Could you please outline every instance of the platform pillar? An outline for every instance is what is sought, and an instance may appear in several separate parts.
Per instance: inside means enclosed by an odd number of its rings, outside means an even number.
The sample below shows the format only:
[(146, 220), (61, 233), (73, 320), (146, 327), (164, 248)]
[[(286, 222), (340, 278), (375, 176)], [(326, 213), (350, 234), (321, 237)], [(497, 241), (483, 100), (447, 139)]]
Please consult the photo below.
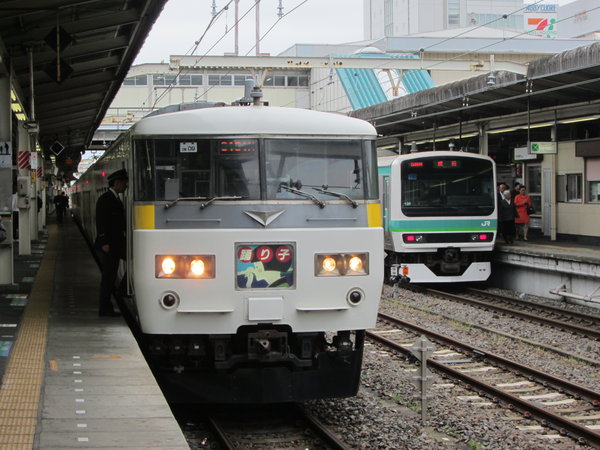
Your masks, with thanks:
[[(18, 197), (19, 221), (19, 255), (31, 255), (31, 242), (32, 238), (31, 217), (30, 209), (34, 207), (31, 202), (31, 195), (32, 189), (31, 174), (29, 169), (18, 169), (17, 191)], [(25, 129), (21, 126), (18, 131), (18, 151), (29, 151), (29, 136)], [(27, 182), (25, 187), (24, 182)]]
[(479, 126), (479, 153), (483, 155), (489, 155), (489, 144), (487, 131), (485, 125), (481, 124)]
[(0, 217), (7, 232), (7, 237), (4, 241), (0, 243), (0, 285), (12, 285), (14, 280), (13, 256), (12, 217), (12, 195), (13, 191), (12, 168), (12, 132), (11, 128), (12, 120), (10, 82), (10, 77), (1, 63), (0, 66), (0, 183)]

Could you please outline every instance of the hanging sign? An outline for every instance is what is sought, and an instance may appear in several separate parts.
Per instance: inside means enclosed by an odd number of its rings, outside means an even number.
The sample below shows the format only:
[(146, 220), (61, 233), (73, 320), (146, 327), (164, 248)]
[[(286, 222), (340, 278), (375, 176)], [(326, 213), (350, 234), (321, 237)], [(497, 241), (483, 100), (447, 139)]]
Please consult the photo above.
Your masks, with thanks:
[(530, 142), (530, 153), (535, 154), (557, 154), (557, 149), (556, 142)]
[(517, 147), (519, 148), (514, 148), (514, 160), (516, 161), (527, 160), (536, 160), (538, 155), (529, 153), (529, 148), (527, 147)]
[(12, 168), (12, 146), (10, 141), (0, 141), (0, 168)]
[(31, 152), (30, 159), (31, 170), (37, 170), (38, 166), (38, 153), (34, 152)]

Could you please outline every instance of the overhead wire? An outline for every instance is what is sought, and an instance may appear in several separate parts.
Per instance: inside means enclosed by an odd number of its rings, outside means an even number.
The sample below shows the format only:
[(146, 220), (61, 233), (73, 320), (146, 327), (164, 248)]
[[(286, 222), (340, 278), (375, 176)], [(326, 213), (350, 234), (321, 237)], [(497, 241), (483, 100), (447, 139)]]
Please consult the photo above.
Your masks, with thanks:
[[(256, 1), (234, 24), (231, 28), (221, 35), (221, 36), (205, 53), (197, 58), (192, 65), (195, 66), (204, 58), (205, 58), (208, 54), (221, 40), (225, 38), (227, 34), (249, 14), (257, 5)], [(152, 106), (152, 110), (160, 100), (174, 87), (176, 79), (182, 72), (184, 68), (180, 68), (175, 76), (172, 81), (165, 89), (155, 100)], [(209, 24), (209, 25), (199, 40), (195, 42), (195, 47), (193, 47), (193, 52), (197, 49), (201, 41), (204, 37), (210, 27), (214, 22), (215, 15)], [(230, 0), (217, 14), (217, 16), (221, 14), (234, 0)]]
[[(284, 18), (293, 12), (301, 6), (310, 0), (304, 0), (286, 13), (280, 16), (272, 25), (258, 40), (258, 42), (248, 50), (244, 56), (248, 56), (256, 47), (257, 43), (262, 42), (262, 41), (273, 28)], [(213, 89), (216, 85), (212, 85), (201, 94), (205, 95)], [(223, 75), (229, 75), (234, 71), (231, 69)]]
[[(442, 40), (434, 43), (422, 49), (422, 51), (428, 50), (436, 46), (460, 37), (471, 32), (480, 28), (488, 26), (498, 21), (503, 20), (524, 10), (530, 5), (519, 8), (511, 13), (506, 14), (482, 24), (464, 31), (460, 33)], [(380, 70), (385, 69), (385, 66), (391, 64), (392, 60), (390, 63), (383, 64), (383, 65), (375, 68), (372, 70)], [(538, 0), (531, 4), (532, 5), (536, 5), (546, 0)], [(342, 98), (341, 96), (336, 98), (329, 101), (330, 102)], [(289, 105), (295, 101), (292, 101), (283, 106)], [(315, 105), (318, 106), (322, 104), (322, 101)], [(337, 79), (333, 82), (340, 82)], [(307, 94), (310, 95), (311, 91)]]
[[(521, 36), (526, 35), (531, 33), (531, 31), (535, 31), (535, 28), (533, 28), (517, 34), (508, 38), (503, 38), (499, 39), (495, 42), (461, 54), (422, 68), (421, 70), (429, 70), (434, 67), (456, 59), (479, 51), (493, 46), (503, 42), (515, 39)], [(572, 15), (556, 21), (555, 24), (559, 23), (577, 16), (580, 12)], [(340, 99), (345, 96), (340, 96), (328, 101), (324, 103), (327, 104)], [(591, 12), (600, 9), (600, 6), (585, 10), (587, 12)], [(378, 69), (382, 67), (377, 67)]]

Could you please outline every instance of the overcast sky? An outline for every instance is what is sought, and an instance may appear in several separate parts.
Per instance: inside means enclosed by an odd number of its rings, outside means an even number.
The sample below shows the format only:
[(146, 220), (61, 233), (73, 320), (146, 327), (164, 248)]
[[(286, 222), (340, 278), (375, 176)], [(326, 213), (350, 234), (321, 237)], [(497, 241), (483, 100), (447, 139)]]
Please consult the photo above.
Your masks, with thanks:
[[(260, 52), (276, 55), (296, 43), (342, 43), (363, 40), (363, 0), (283, 0), (284, 14), (289, 12), (260, 42)], [(180, 55), (187, 54), (204, 33), (211, 20), (212, 0), (169, 0), (156, 22), (134, 64), (168, 62), (170, 55)], [(203, 38), (194, 54), (221, 54), (234, 51), (234, 10), (232, 2), (229, 10), (220, 15)], [(239, 23), (240, 37), (239, 41), (240, 55), (255, 54), (253, 49), (256, 33), (254, 8)], [(260, 33), (261, 37), (278, 20), (277, 13), (278, 0), (260, 0)], [(239, 0), (240, 18), (255, 5), (255, 0)], [(230, 0), (216, 0), (217, 11), (224, 7)], [(543, 3), (556, 3), (563, 5), (575, 0), (547, 1)], [(231, 30), (218, 44), (217, 42), (225, 34), (227, 30)]]

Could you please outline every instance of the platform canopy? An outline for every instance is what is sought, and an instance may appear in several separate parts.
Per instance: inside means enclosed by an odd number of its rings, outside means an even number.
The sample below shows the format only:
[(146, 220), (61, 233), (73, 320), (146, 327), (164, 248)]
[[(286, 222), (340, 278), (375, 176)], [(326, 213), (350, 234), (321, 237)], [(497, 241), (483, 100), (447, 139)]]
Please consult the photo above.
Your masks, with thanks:
[[(36, 121), (39, 125), (38, 139), (46, 156), (57, 155), (57, 165), (64, 179), (71, 179), (84, 151), (120, 86), (151, 28), (167, 0), (5, 0), (0, 3), (0, 65), (0, 73), (11, 73), (14, 94), (25, 110), (28, 122)], [(31, 106), (32, 80), (34, 107)], [(30, 61), (34, 68), (30, 72)]]
[(600, 43), (594, 43), (530, 62), (525, 75), (504, 71), (497, 71), (426, 90), (351, 112), (351, 116), (371, 121), (382, 136), (400, 136), (424, 130), (453, 125), (459, 122), (493, 121), (502, 116), (525, 114), (529, 111), (545, 111), (560, 110), (558, 119), (571, 119), (571, 106), (591, 104), (600, 100)]

